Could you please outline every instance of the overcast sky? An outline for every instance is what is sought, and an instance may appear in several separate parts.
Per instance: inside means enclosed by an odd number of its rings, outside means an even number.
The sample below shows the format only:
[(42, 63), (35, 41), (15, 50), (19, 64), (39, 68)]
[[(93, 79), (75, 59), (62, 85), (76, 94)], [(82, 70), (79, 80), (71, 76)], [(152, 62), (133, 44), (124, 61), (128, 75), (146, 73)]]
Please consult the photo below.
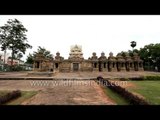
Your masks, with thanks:
[(61, 54), (66, 60), (68, 58), (70, 50), (70, 46), (75, 44), (82, 45), (82, 51), (84, 55), (84, 58), (88, 59), (88, 57), (92, 56), (92, 52), (96, 52), (99, 57), (102, 51), (103, 51), (108, 58), (109, 52), (113, 52), (114, 55), (122, 51), (131, 50), (130, 43), (132, 41), (136, 41), (138, 46), (134, 47), (138, 49), (147, 44), (154, 43), (160, 43), (160, 16), (148, 15), (20, 15), (16, 16), (10, 15), (0, 15), (0, 26), (4, 25), (8, 19), (13, 19), (15, 18), (21, 21), (24, 26), (28, 30), (27, 34), (28, 42), (34, 47), (27, 51), (23, 59), (24, 61), (27, 55), (37, 50), (38, 46), (42, 46), (51, 51), (51, 53), (55, 55), (58, 50)]

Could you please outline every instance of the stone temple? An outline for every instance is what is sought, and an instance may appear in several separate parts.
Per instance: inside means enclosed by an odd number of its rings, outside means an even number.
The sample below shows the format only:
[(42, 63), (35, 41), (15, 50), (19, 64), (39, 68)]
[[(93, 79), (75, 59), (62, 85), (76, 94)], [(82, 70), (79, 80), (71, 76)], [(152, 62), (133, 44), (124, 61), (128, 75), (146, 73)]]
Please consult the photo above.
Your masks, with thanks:
[(92, 56), (87, 59), (84, 59), (82, 50), (82, 46), (78, 45), (73, 45), (75, 46), (71, 46), (69, 55), (68, 59), (64, 59), (64, 57), (60, 56), (60, 54), (61, 53), (57, 52), (55, 58), (49, 59), (45, 58), (41, 53), (36, 55), (35, 59), (34, 60), (33, 69), (34, 71), (49, 72), (69, 72), (88, 71), (97, 71), (101, 72), (101, 71), (105, 72), (109, 72), (131, 71), (143, 71), (143, 62), (140, 58), (137, 53), (134, 53), (133, 57), (132, 57), (127, 54), (123, 58), (120, 53), (115, 57), (112, 52), (109, 53), (109, 57), (108, 58), (106, 57), (104, 52), (102, 52), (100, 57), (97, 57), (96, 53), (94, 52), (93, 51)]

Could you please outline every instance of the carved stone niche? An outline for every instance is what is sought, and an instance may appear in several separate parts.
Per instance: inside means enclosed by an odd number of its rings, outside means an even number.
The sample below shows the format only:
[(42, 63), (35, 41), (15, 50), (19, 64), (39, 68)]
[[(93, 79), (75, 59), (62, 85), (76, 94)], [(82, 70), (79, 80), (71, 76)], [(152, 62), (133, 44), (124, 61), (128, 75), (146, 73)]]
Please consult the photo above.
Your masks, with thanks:
[(143, 71), (144, 70), (143, 67), (143, 59), (142, 61), (138, 55), (138, 53), (133, 53), (133, 56), (134, 68), (135, 71)]
[(114, 57), (112, 52), (109, 53), (108, 62), (108, 71), (110, 72), (114, 71), (113, 72), (117, 71), (116, 65), (116, 61), (117, 61), (115, 57)]
[(125, 60), (120, 53), (118, 54), (117, 55), (117, 71), (125, 71), (126, 70), (125, 67)]
[(133, 61), (127, 52), (126, 54), (125, 52), (125, 63), (126, 71), (133, 71), (134, 69), (133, 65)]
[(98, 61), (98, 57), (96, 56), (96, 52), (94, 52), (93, 51), (92, 56), (90, 59), (91, 63), (92, 63), (93, 71), (98, 71), (98, 65), (99, 67)]
[(99, 71), (107, 71), (108, 70), (107, 67), (108, 69), (107, 64), (107, 57), (106, 57), (104, 52), (102, 52), (100, 57), (98, 58), (99, 62)]

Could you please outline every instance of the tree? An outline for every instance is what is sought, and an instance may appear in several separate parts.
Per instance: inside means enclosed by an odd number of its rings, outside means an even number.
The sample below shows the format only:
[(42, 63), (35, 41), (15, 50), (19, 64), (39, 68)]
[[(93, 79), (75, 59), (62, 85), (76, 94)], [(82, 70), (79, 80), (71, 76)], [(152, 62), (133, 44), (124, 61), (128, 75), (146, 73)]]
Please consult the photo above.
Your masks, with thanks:
[(156, 43), (158, 44), (152, 44), (146, 45), (142, 48), (140, 48), (139, 53), (139, 54), (141, 58), (144, 62), (144, 64), (148, 65), (149, 67), (149, 65), (153, 67), (157, 67), (159, 72), (160, 70), (160, 56), (159, 58), (160, 54), (160, 51), (159, 53), (160, 49), (160, 43)]
[(136, 45), (136, 42), (135, 41), (131, 41), (131, 45), (132, 49), (133, 50)]
[(18, 53), (17, 55), (17, 59), (20, 60), (22, 60), (20, 59), (24, 56), (23, 55), (22, 53)]
[(22, 53), (18, 53), (16, 58), (17, 58), (18, 61), (19, 59), (19, 65), (21, 60), (21, 59), (23, 56), (23, 54)]
[(7, 47), (6, 43), (7, 45), (6, 41), (7, 31), (7, 27), (6, 26), (2, 26), (1, 28), (0, 26), (0, 38), (1, 50), (4, 51), (4, 63), (5, 65), (6, 52)]
[(11, 54), (12, 58), (11, 56), (11, 66), (13, 66), (13, 56), (16, 54), (21, 52), (21, 53), (25, 54), (26, 49), (31, 48), (33, 47), (27, 43), (27, 38), (25, 32), (26, 34), (27, 30), (22, 24), (19, 20), (15, 19), (14, 20), (10, 19), (9, 19), (5, 25), (0, 27), (0, 42), (2, 45), (3, 50), (6, 49), (8, 49), (12, 51)]
[(49, 52), (51, 51), (46, 50), (46, 48), (39, 46), (38, 47), (37, 51), (34, 51), (33, 54), (28, 53), (30, 54), (27, 56), (26, 63), (31, 64), (33, 64), (34, 60), (34, 59), (36, 56), (36, 54), (41, 54), (39, 53), (43, 54), (43, 56), (47, 59), (52, 59), (53, 57), (53, 55)]
[[(134, 49), (132, 52), (131, 50), (125, 51), (121, 51), (120, 54), (124, 57), (126, 57), (126, 53), (127, 54), (132, 57), (133, 57), (133, 54), (134, 52), (139, 54), (139, 50), (138, 49)], [(119, 53), (118, 52), (118, 54), (119, 54)]]
[(152, 44), (146, 45), (142, 48), (140, 48), (139, 50), (137, 49), (132, 50), (134, 51), (130, 50), (126, 51), (128, 52), (122, 51), (121, 54), (124, 58), (125, 57), (125, 53), (127, 53), (132, 57), (134, 52), (138, 53), (138, 54), (143, 61), (144, 67), (146, 69), (150, 69), (151, 67), (151, 70), (155, 70), (155, 67), (157, 67), (159, 72), (160, 72), (160, 43), (156, 43), (158, 44)]
[(51, 51), (46, 50), (46, 48), (39, 46), (38, 47), (37, 52), (32, 53), (34, 54), (34, 56), (37, 54), (42, 53), (46, 59), (47, 58), (52, 59), (53, 57), (53, 55), (49, 52)]
[(33, 54), (28, 53), (30, 54), (27, 56), (26, 63), (29, 64), (33, 64), (34, 58)]
[(117, 54), (118, 55), (119, 54), (123, 56), (121, 57), (126, 57), (126, 55), (128, 52), (123, 51)]

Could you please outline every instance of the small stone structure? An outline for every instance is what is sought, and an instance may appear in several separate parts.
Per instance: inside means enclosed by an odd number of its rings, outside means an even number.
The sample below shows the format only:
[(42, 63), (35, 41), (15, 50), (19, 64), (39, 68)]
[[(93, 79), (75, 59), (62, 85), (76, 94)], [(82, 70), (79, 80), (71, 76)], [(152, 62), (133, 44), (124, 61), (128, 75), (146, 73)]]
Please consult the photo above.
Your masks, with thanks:
[(44, 76), (42, 77), (47, 76), (52, 76), (53, 74), (53, 69), (54, 71), (53, 67), (54, 63), (53, 65), (53, 57), (52, 59), (46, 58), (45, 57), (43, 54), (44, 53), (40, 53), (36, 54), (36, 55), (34, 59), (33, 67), (33, 71), (32, 72), (28, 72), (28, 76)]
[(97, 57), (95, 52), (93, 52), (92, 55), (92, 57), (87, 59), (92, 63), (92, 70), (95, 71), (99, 71), (98, 66), (99, 65), (98, 61), (98, 57)]
[(117, 54), (117, 58), (116, 56), (117, 60), (117, 63), (116, 61), (117, 67), (117, 71), (126, 71), (125, 61), (126, 63), (125, 59), (120, 55), (122, 54)]
[(106, 57), (104, 52), (102, 52), (101, 55), (98, 60), (99, 64), (99, 71), (107, 71), (107, 64), (108, 66), (107, 61), (107, 57)]
[(51, 59), (45, 58), (42, 53), (38, 53), (40, 54), (37, 54), (34, 60), (33, 67), (35, 72), (36, 71), (40, 72), (47, 71), (53, 71), (53, 66), (52, 68), (53, 64), (53, 60)]
[(127, 52), (125, 55), (125, 59), (124, 57), (125, 61), (126, 71), (134, 71), (134, 65), (132, 64), (134, 64), (132, 59), (131, 58)]
[(113, 72), (117, 71), (117, 66), (116, 62), (117, 62), (116, 58), (114, 57), (112, 52), (109, 53), (108, 62), (108, 70), (109, 72), (113, 71)]
[(134, 69), (136, 71), (143, 71), (144, 70), (143, 67), (143, 62), (140, 58), (137, 53), (133, 53), (133, 57)]
[(112, 52), (109, 53), (109, 55), (108, 60), (104, 52), (102, 52), (100, 57), (98, 58), (95, 52), (92, 53), (92, 56), (87, 59), (84, 59), (82, 51), (82, 46), (76, 45), (75, 46), (71, 46), (69, 55), (68, 59), (64, 59), (60, 54), (61, 53), (57, 52), (55, 58), (51, 59), (48, 59), (43, 56), (43, 54), (37, 54), (35, 60), (34, 58), (34, 62), (33, 67), (34, 71), (44, 72), (42, 71), (55, 72), (69, 72), (88, 71), (97, 71), (102, 72), (100, 71), (107, 72), (111, 72), (130, 71), (143, 71), (143, 62), (140, 58), (137, 53), (134, 53), (133, 57), (130, 57), (127, 53), (124, 58), (121, 54), (119, 54), (115, 57), (114, 57)]

